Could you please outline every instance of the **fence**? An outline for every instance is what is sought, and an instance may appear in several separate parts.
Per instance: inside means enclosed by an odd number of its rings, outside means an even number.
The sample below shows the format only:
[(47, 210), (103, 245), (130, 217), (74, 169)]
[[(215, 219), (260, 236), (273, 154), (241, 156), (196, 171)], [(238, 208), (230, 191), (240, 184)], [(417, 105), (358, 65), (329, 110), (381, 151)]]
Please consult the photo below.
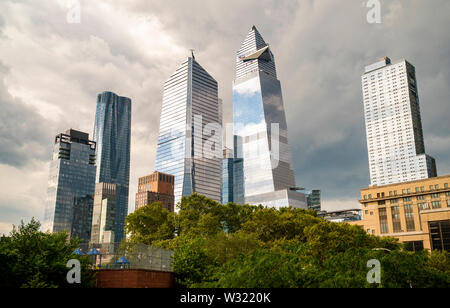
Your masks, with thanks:
[(95, 248), (101, 253), (92, 256), (95, 269), (137, 269), (169, 272), (173, 271), (172, 265), (173, 251), (142, 244), (126, 244), (112, 247), (109, 245), (101, 245)]

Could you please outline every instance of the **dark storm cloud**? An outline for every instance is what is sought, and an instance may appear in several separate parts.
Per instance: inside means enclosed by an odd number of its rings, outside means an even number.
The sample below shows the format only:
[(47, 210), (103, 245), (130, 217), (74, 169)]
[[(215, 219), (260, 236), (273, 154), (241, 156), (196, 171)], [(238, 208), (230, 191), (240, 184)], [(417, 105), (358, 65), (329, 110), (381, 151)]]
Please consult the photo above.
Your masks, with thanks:
[(158, 1), (130, 1), (120, 4), (124, 8), (137, 14), (153, 14), (181, 45), (198, 49), (199, 60), (219, 82), (220, 94), (224, 101), (225, 120), (231, 121), (231, 81), (234, 77), (234, 61), (235, 53), (252, 24), (256, 25), (275, 53), (279, 78), (282, 83), (295, 171), (299, 185), (323, 190), (325, 200), (357, 200), (360, 188), (369, 185), (367, 154), (360, 79), (365, 66), (384, 56), (390, 56), (393, 61), (405, 58), (416, 66), (417, 71), (427, 152), (436, 157), (440, 173), (450, 173), (450, 153), (448, 146), (450, 127), (448, 119), (450, 112), (449, 71), (450, 39), (447, 29), (450, 25), (448, 15), (450, 4), (444, 0), (429, 2), (417, 0), (409, 1), (382, 1), (382, 24), (368, 24), (366, 17), (368, 11), (364, 1), (322, 1), (172, 1), (165, 3)]
[(13, 98), (5, 85), (4, 80), (7, 68), (0, 63), (0, 158), (0, 164), (4, 164), (17, 167), (22, 167), (27, 165), (33, 160), (48, 160), (50, 157), (50, 149), (48, 146), (48, 133), (46, 121), (35, 109), (24, 104), (21, 100)]
[[(322, 189), (325, 204), (354, 207), (361, 188), (369, 184), (367, 155), (360, 79), (365, 66), (384, 56), (389, 56), (393, 61), (406, 58), (416, 67), (422, 116), (427, 152), (436, 158), (440, 174), (450, 174), (450, 69), (449, 0), (382, 0), (382, 24), (369, 24), (366, 19), (365, 1), (307, 0), (302, 1), (258, 0), (237, 1), (179, 0), (162, 1), (142, 0), (81, 1), (82, 24), (67, 24), (63, 1), (0, 1), (0, 48), (12, 48), (0, 50), (0, 55), (11, 69), (8, 85), (20, 98), (22, 91), (51, 107), (45, 119), (17, 98), (12, 99), (4, 85), (0, 90), (2, 108), (0, 138), (0, 162), (18, 166), (22, 162), (35, 158), (43, 160), (50, 149), (40, 134), (47, 133), (47, 138), (70, 125), (92, 133), (96, 94), (104, 90), (111, 90), (133, 99), (132, 154), (130, 204), (132, 209), (137, 178), (153, 170), (163, 84), (194, 47), (197, 61), (219, 82), (219, 96), (223, 99), (225, 123), (232, 121), (232, 87), (236, 52), (254, 23), (274, 52), (278, 76), (281, 81), (297, 185)], [(5, 148), (17, 130), (15, 139), (25, 138), (26, 142)], [(34, 139), (41, 150), (27, 151)], [(63, 112), (72, 115), (63, 122), (60, 116)], [(47, 169), (39, 175), (45, 180)], [(50, 121), (50, 132), (45, 126)], [(33, 132), (30, 127), (40, 127)]]

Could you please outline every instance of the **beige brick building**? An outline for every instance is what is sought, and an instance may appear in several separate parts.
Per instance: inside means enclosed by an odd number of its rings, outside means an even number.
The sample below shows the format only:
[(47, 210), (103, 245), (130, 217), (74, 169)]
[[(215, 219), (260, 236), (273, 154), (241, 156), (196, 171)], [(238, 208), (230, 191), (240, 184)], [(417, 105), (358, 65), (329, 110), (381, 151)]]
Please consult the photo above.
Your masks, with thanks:
[(432, 249), (442, 249), (450, 251), (450, 175), (384, 186), (372, 186), (361, 189), (361, 197), (359, 201), (362, 205), (363, 217), (362, 221), (350, 222), (353, 224), (362, 226), (368, 233), (381, 236), (390, 236), (398, 238), (401, 242), (406, 243), (409, 250)]

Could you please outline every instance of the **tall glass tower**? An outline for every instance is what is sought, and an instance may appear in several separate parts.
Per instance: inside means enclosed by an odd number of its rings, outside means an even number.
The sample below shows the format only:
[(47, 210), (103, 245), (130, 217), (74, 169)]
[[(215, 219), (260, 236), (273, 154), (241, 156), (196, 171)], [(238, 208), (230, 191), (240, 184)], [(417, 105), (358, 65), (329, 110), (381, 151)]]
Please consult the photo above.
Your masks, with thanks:
[(243, 160), (245, 202), (252, 204), (262, 204), (267, 206), (280, 207), (292, 206), (306, 208), (306, 198), (304, 194), (295, 191), (295, 180), (291, 162), (291, 154), (288, 142), (288, 134), (280, 82), (277, 78), (274, 56), (269, 46), (264, 40), (254, 25), (237, 53), (236, 62), (236, 76), (233, 86), (233, 112), (234, 134), (241, 137), (242, 143), (239, 147)]
[(52, 232), (67, 231), (71, 238), (78, 238), (86, 243), (90, 241), (93, 203), (93, 198), (95, 187), (96, 163), (95, 154), (96, 146), (95, 142), (89, 140), (89, 134), (70, 129), (64, 133), (58, 134), (55, 138), (53, 150), (53, 157), (50, 166), (44, 223), (43, 224), (43, 230)]
[(111, 92), (104, 92), (98, 95), (94, 132), (94, 139), (97, 144), (97, 168), (96, 183), (104, 183), (117, 184), (117, 199), (115, 213), (115, 225), (114, 230), (115, 242), (120, 242), (124, 236), (124, 220), (128, 213), (129, 184), (130, 162), (131, 115), (131, 99), (125, 97), (121, 97)]
[(221, 196), (221, 179), (222, 137), (220, 121), (221, 114), (219, 110), (218, 85), (216, 81), (192, 56), (185, 61), (165, 83), (161, 113), (156, 162), (155, 170), (175, 176), (174, 189), (175, 204), (181, 201), (182, 196), (188, 196), (195, 192), (220, 202)]
[(390, 59), (386, 57), (379, 61), (366, 67), (362, 80), (367, 141), (370, 170), (370, 177), (371, 185), (386, 185), (429, 178), (437, 176), (435, 159), (426, 154), (423, 134), (415, 69), (406, 59), (392, 64)]

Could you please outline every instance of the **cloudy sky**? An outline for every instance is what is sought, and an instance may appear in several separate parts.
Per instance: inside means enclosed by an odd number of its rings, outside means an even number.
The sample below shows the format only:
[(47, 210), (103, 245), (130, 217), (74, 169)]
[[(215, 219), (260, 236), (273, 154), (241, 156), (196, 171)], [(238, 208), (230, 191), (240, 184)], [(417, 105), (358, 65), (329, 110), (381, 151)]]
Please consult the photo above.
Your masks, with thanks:
[(224, 102), (225, 121), (231, 121), (232, 94), (235, 54), (253, 24), (257, 27), (275, 54), (278, 73), (282, 86), (297, 184), (305, 187), (322, 189), (325, 208), (353, 207), (358, 205), (359, 189), (369, 184), (368, 169), (360, 78), (365, 66), (387, 55), (394, 61), (405, 57), (416, 67), (426, 146), (426, 151), (437, 159), (439, 175), (450, 174), (450, 18), (450, 2), (446, 0), (381, 0), (381, 24), (368, 24), (366, 0), (245, 0), (157, 0), (80, 0), (80, 24), (72, 9), (74, 0), (0, 0), (0, 233), (6, 232), (23, 218), (26, 222), (33, 217), (43, 220), (49, 163), (53, 139), (57, 133), (73, 128), (92, 133), (95, 114), (96, 95), (106, 89), (133, 99), (131, 167), (130, 211), (133, 210), (138, 177), (153, 172), (163, 83), (194, 48), (197, 60), (219, 81), (219, 93)]

